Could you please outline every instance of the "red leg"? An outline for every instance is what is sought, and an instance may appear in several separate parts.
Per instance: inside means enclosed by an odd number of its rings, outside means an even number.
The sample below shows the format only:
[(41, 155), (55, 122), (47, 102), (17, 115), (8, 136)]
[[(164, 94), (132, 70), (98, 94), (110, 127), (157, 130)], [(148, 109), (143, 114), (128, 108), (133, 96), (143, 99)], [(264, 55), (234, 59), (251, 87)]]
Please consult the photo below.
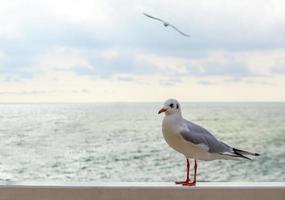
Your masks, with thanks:
[(191, 182), (187, 181), (189, 182), (182, 183), (183, 186), (195, 186), (196, 185), (196, 181), (197, 167), (197, 162), (195, 159), (194, 172), (194, 180)]
[(187, 164), (187, 171), (186, 180), (184, 181), (180, 181), (174, 182), (177, 184), (181, 184), (188, 183), (190, 181), (189, 176), (190, 167), (190, 163), (188, 158), (186, 158)]

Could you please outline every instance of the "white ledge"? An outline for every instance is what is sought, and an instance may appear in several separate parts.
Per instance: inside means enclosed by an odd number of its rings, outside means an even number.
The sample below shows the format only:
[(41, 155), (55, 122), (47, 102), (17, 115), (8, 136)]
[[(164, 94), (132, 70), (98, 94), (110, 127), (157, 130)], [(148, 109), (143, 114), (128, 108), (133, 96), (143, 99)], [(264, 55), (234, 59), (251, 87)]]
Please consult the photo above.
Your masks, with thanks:
[(75, 182), (77, 183), (69, 182), (65, 183), (55, 182), (12, 182), (0, 182), (0, 188), (5, 187), (62, 187), (66, 188), (87, 187), (118, 187), (137, 188), (135, 187), (142, 188), (154, 187), (157, 188), (190, 188), (194, 189), (203, 188), (233, 188), (231, 187), (238, 188), (243, 188), (256, 187), (260, 188), (264, 187), (268, 188), (269, 187), (276, 187), (285, 188), (285, 182), (198, 182), (195, 187), (183, 187), (174, 183), (168, 182)]
[(275, 200), (285, 200), (285, 182), (273, 182), (235, 183), (237, 182), (225, 183), (220, 182), (210, 183), (200, 182), (194, 187), (189, 187), (177, 185), (173, 183), (144, 183), (130, 182), (108, 183), (38, 183), (24, 182), (20, 183), (14, 182), (2, 182), (0, 185), (0, 199), (27, 200), (44, 200), (51, 199), (55, 200), (60, 199), (72, 200), (83, 199), (87, 200), (96, 199), (116, 199), (120, 200), (131, 199), (141, 200), (150, 199), (173, 199), (177, 200), (182, 199), (201, 200), (199, 199), (224, 200), (238, 200), (242, 199)]

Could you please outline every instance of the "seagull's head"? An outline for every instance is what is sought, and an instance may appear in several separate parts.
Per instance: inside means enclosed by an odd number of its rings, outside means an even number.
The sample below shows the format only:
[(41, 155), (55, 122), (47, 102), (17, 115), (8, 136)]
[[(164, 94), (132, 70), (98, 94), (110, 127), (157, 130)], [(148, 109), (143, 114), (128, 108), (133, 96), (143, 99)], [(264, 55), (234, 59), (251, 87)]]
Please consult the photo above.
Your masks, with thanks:
[(181, 108), (179, 102), (175, 99), (169, 99), (167, 100), (166, 100), (163, 106), (159, 111), (158, 114), (162, 113), (163, 111), (166, 115), (177, 114), (181, 114)]

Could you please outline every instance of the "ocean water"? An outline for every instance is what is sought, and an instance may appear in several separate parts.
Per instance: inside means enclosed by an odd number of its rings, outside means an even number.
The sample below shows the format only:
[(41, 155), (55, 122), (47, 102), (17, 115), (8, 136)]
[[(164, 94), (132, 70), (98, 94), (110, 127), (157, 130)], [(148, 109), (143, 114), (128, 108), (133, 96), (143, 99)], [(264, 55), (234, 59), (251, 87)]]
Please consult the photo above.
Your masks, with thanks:
[[(118, 181), (145, 181), (150, 182), (175, 181), (184, 179), (185, 173), (185, 157), (168, 147), (163, 138), (161, 130), (162, 115), (156, 113), (161, 108), (161, 103), (95, 103), (93, 104), (0, 104), (0, 181), (84, 182), (95, 181), (103, 182)], [(220, 139), (232, 146), (243, 149), (260, 153), (261, 157), (257, 157), (252, 161), (245, 160), (235, 161), (224, 160), (214, 161), (198, 161), (198, 181), (245, 181), (249, 182), (270, 181), (285, 181), (285, 103), (181, 103), (184, 117), (205, 127)]]

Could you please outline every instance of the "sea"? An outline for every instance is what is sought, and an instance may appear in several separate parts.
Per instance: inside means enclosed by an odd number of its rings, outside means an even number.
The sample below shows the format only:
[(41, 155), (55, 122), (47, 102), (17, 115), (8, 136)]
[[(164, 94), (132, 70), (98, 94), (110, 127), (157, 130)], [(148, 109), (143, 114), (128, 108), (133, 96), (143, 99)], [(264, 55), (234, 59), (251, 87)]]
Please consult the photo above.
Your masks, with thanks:
[[(79, 103), (11, 104), (0, 104), (0, 181), (10, 181), (23, 182), (27, 181), (48, 182), (171, 182), (184, 180), (186, 171), (186, 162), (184, 156), (170, 148), (164, 140), (161, 128), (163, 114), (157, 114), (163, 103)], [(242, 159), (237, 161), (227, 160), (205, 161), (198, 161), (198, 182), (264, 182), (271, 181), (276, 182), (285, 181), (285, 103), (193, 103), (181, 102), (183, 116), (187, 119), (204, 127), (214, 134), (217, 138), (234, 147), (254, 152), (260, 153), (260, 157), (254, 157), (252, 161)], [(189, 167), (193, 167), (193, 159)]]

